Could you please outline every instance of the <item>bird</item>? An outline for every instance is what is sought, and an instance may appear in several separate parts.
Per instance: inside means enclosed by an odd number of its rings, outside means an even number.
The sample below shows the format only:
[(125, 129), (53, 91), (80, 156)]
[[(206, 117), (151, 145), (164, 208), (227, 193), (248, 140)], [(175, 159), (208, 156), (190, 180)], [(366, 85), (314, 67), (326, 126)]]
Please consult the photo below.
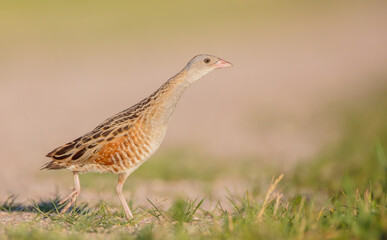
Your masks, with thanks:
[(54, 170), (63, 169), (69, 170), (73, 173), (74, 186), (70, 194), (61, 200), (59, 204), (67, 204), (61, 209), (61, 213), (67, 212), (70, 207), (76, 202), (81, 190), (79, 174), (91, 172), (110, 173), (118, 175), (118, 179), (116, 187), (116, 192), (125, 212), (126, 219), (132, 219), (133, 215), (125, 199), (122, 189), (127, 177), (156, 152), (164, 138), (168, 125), (177, 103), (185, 90), (195, 82), (216, 69), (232, 67), (231, 63), (215, 56), (207, 54), (202, 54), (193, 57), (183, 69), (164, 83), (161, 87), (146, 98), (131, 107), (116, 114), (104, 121), (92, 130), (70, 142), (54, 149), (45, 156), (52, 159), (40, 169)]

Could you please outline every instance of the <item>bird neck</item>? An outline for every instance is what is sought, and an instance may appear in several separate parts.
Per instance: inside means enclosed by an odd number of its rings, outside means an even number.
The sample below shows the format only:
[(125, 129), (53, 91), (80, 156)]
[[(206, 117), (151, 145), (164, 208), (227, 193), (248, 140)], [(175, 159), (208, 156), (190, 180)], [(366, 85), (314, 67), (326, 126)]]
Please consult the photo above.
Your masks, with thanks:
[(188, 79), (187, 72), (184, 68), (183, 70), (173, 77), (171, 78), (165, 83), (155, 92), (153, 97), (154, 101), (150, 110), (150, 114), (151, 114), (150, 118), (152, 125), (162, 125), (166, 126), (168, 123), (175, 108), (177, 103), (184, 92), (186, 88), (188, 88), (192, 83)]
[(184, 69), (183, 70), (168, 80), (165, 84), (165, 89), (164, 94), (165, 94), (169, 97), (173, 97), (171, 98), (177, 97), (177, 102), (183, 93), (192, 83), (189, 79), (188, 71)]

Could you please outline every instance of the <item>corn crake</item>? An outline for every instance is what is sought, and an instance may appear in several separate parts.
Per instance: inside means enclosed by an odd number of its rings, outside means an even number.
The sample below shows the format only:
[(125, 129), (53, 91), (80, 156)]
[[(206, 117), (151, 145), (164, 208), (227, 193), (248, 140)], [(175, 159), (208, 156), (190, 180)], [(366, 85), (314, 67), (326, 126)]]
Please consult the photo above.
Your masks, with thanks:
[(116, 188), (117, 195), (124, 209), (127, 219), (131, 219), (133, 215), (126, 201), (122, 192), (123, 185), (128, 176), (150, 157), (153, 155), (160, 145), (165, 135), (169, 121), (178, 101), (186, 88), (215, 69), (222, 68), (231, 67), (232, 64), (217, 57), (210, 55), (204, 54), (196, 56), (177, 74), (166, 82), (156, 91), (148, 97), (131, 107), (107, 119), (91, 131), (71, 142), (57, 148), (46, 155), (53, 160), (43, 166), (42, 169), (67, 169), (73, 172), (74, 182), (74, 187), (71, 193), (60, 202), (60, 204), (68, 202), (61, 212), (66, 212), (75, 202), (80, 193), (81, 188), (78, 173), (94, 172), (118, 174), (118, 182)]

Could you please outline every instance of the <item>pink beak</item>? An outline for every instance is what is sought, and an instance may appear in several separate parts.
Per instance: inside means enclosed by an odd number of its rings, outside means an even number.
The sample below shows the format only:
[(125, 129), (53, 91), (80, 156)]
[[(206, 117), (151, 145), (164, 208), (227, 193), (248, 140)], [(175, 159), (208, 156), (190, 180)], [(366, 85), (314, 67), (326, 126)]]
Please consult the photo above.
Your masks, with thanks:
[(218, 68), (223, 68), (232, 67), (233, 65), (231, 63), (221, 59), (217, 61), (214, 65)]

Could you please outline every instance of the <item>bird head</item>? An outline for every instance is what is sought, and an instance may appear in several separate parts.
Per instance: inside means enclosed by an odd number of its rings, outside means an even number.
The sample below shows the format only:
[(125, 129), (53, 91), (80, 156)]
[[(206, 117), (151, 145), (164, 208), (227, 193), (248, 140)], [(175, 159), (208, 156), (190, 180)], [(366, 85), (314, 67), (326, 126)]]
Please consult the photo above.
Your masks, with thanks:
[(187, 74), (187, 80), (191, 83), (195, 82), (204, 76), (216, 69), (223, 68), (232, 67), (232, 64), (224, 60), (214, 56), (206, 54), (196, 55), (193, 59), (191, 59), (187, 65), (184, 70), (186, 70)]

